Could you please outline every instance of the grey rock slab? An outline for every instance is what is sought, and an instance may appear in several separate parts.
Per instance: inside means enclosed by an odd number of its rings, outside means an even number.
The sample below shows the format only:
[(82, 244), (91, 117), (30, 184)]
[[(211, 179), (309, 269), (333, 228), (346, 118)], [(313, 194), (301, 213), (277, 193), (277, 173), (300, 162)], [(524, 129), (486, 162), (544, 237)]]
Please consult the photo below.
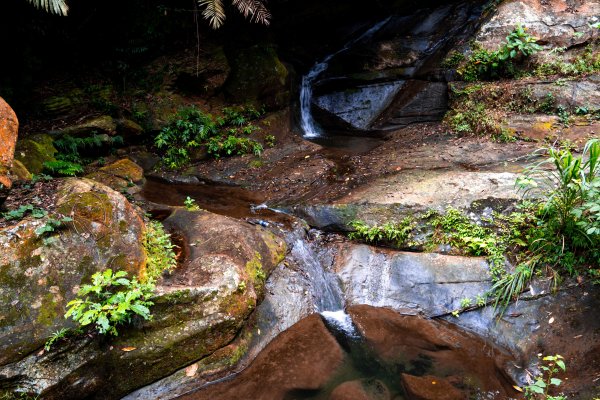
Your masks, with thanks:
[(460, 308), (460, 303), (463, 298), (473, 299), (477, 296), (485, 293), (490, 287), (491, 281), (488, 264), (484, 259), (443, 255), (430, 253), (417, 253), (401, 252), (361, 245), (342, 244), (335, 262), (335, 269), (341, 280), (347, 305), (357, 305), (364, 304), (379, 307), (387, 307), (400, 312), (421, 313), (431, 316), (447, 313)]

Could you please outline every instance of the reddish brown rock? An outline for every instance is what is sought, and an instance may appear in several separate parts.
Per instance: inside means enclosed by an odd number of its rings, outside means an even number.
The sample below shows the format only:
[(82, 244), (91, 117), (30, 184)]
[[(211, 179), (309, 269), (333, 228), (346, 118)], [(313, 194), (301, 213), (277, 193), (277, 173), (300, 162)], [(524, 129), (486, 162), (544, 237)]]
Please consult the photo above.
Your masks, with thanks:
[(0, 97), (0, 203), (4, 200), (3, 191), (6, 195), (7, 190), (11, 187), (12, 183), (8, 175), (10, 169), (12, 164), (18, 132), (18, 120), (16, 115), (10, 106)]
[(377, 380), (372, 381), (356, 380), (354, 381), (347, 381), (336, 387), (330, 395), (329, 400), (389, 400), (390, 396), (389, 391), (381, 381)]
[(319, 315), (314, 314), (299, 322), (291, 328), (281, 334), (262, 351), (251, 365), (233, 380), (214, 385), (209, 385), (204, 389), (181, 398), (185, 400), (220, 400), (241, 399), (268, 400), (289, 398), (286, 394), (294, 391), (315, 390), (322, 388), (334, 374), (343, 361), (343, 351), (337, 342), (324, 325)]
[(407, 395), (409, 399), (414, 400), (463, 400), (467, 399), (466, 394), (453, 386), (446, 380), (435, 376), (423, 376), (419, 377), (406, 374), (402, 374), (402, 383)]

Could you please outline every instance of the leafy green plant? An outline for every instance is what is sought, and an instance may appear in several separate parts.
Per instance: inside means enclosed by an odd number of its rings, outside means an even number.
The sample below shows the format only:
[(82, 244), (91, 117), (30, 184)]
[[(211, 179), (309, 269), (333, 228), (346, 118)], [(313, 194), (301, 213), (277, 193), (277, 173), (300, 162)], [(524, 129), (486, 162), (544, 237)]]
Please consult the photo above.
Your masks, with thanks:
[(27, 213), (31, 213), (32, 217), (39, 219), (45, 217), (48, 213), (44, 210), (39, 208), (35, 208), (32, 204), (26, 204), (19, 206), (19, 208), (14, 210), (10, 210), (4, 213), (2, 213), (2, 217), (8, 220), (19, 220), (23, 218)]
[(147, 225), (147, 229), (144, 238), (144, 247), (147, 253), (147, 277), (151, 280), (158, 279), (163, 272), (171, 272), (177, 265), (175, 250), (176, 246), (171, 242), (171, 235), (165, 232), (164, 228), (160, 222), (156, 221), (150, 221)]
[(256, 141), (244, 136), (260, 129), (249, 122), (261, 116), (262, 112), (252, 108), (242, 108), (238, 109), (228, 108), (223, 109), (223, 116), (216, 118), (193, 107), (180, 110), (173, 121), (156, 136), (154, 142), (157, 148), (163, 152), (163, 163), (168, 167), (174, 169), (182, 167), (191, 161), (191, 154), (201, 147), (205, 147), (209, 155), (215, 157), (248, 154), (260, 155), (263, 149), (261, 144)]
[(192, 198), (188, 196), (185, 198), (184, 203), (185, 208), (189, 211), (196, 211), (200, 210), (200, 208), (196, 203), (196, 201)]
[(496, 51), (491, 51), (481, 48), (475, 50), (458, 71), (465, 81), (474, 81), (484, 79), (493, 79), (505, 76), (514, 76), (516, 71), (516, 63), (520, 62), (524, 59), (541, 50), (541, 46), (536, 43), (537, 39), (531, 36), (522, 25), (518, 25), (506, 38), (505, 42)]
[(86, 164), (91, 163), (92, 159), (84, 157), (86, 151), (88, 153), (94, 149), (99, 149), (104, 146), (115, 146), (122, 145), (124, 142), (122, 136), (111, 136), (92, 134), (91, 136), (81, 137), (73, 137), (69, 135), (65, 135), (57, 139), (53, 143), (58, 151), (57, 160), (74, 164)]
[(524, 387), (525, 395), (526, 399), (531, 400), (566, 400), (565, 395), (551, 395), (550, 392), (553, 388), (557, 388), (561, 385), (562, 380), (555, 377), (558, 373), (566, 371), (566, 366), (562, 356), (558, 355), (546, 356), (542, 358), (543, 363), (539, 367), (541, 371), (539, 375), (536, 377), (534, 382)]
[(39, 238), (43, 238), (44, 244), (50, 244), (51, 238), (46, 237), (55, 232), (61, 228), (67, 223), (74, 221), (69, 217), (61, 217), (60, 219), (50, 218), (46, 221), (44, 225), (42, 225), (35, 229), (35, 233)]
[(71, 332), (71, 330), (67, 328), (62, 328), (59, 330), (54, 332), (47, 340), (44, 346), (45, 351), (50, 351), (53, 345), (58, 342), (61, 341), (67, 337)]
[(434, 216), (429, 223), (434, 230), (431, 240), (433, 244), (448, 244), (457, 249), (469, 255), (480, 256), (486, 256), (491, 267), (492, 275), (496, 278), (500, 277), (504, 272), (505, 259), (504, 254), (507, 249), (507, 242), (506, 238), (496, 233), (490, 228), (479, 225), (469, 220), (470, 219), (458, 210), (453, 208), (448, 208), (445, 214)]
[(527, 221), (521, 219), (521, 230), (526, 233), (514, 237), (512, 242), (521, 248), (516, 254), (517, 265), (513, 273), (502, 276), (493, 286), (492, 291), (496, 297), (495, 306), (501, 305), (503, 309), (522, 292), (536, 272), (545, 267), (556, 287), (561, 279), (561, 274), (575, 275), (587, 273), (594, 279), (598, 275), (600, 255), (600, 199), (598, 170), (600, 161), (600, 142), (592, 140), (585, 145), (582, 156), (577, 157), (568, 149), (547, 148), (548, 158), (528, 168), (524, 176), (517, 181), (525, 196), (533, 194), (533, 201), (529, 207), (532, 214)]
[(67, 304), (68, 309), (65, 315), (66, 318), (71, 318), (82, 327), (93, 325), (99, 334), (107, 334), (118, 335), (117, 326), (131, 322), (134, 316), (139, 316), (147, 321), (152, 318), (149, 308), (154, 303), (150, 299), (154, 289), (154, 280), (148, 279), (145, 283), (139, 282), (137, 278), (127, 279), (127, 272), (121, 271), (113, 272), (110, 268), (102, 272), (98, 272), (92, 275), (92, 283), (82, 286), (78, 292), (77, 298)]
[(409, 245), (409, 241), (412, 236), (412, 232), (416, 225), (412, 218), (407, 217), (398, 223), (394, 223), (388, 222), (382, 225), (374, 225), (370, 226), (362, 221), (352, 221), (349, 225), (355, 230), (347, 235), (351, 240), (359, 240), (373, 244), (387, 244), (397, 248), (401, 248)]
[(271, 148), (275, 147), (276, 143), (276, 137), (273, 135), (269, 135), (271, 134), (267, 135), (264, 137), (265, 145)]
[(44, 170), (54, 176), (75, 176), (84, 172), (83, 166), (80, 164), (68, 161), (58, 160), (53, 161), (47, 161), (43, 163)]

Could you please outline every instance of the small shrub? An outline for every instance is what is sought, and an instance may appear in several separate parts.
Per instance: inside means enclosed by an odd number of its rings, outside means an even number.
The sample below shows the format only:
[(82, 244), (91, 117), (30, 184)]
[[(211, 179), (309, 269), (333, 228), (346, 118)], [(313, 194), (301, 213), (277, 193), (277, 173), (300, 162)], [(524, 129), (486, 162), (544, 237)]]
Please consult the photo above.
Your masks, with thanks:
[(150, 279), (144, 283), (138, 281), (135, 277), (131, 280), (126, 278), (127, 273), (123, 271), (118, 271), (114, 273), (110, 268), (102, 272), (98, 272), (92, 275), (92, 283), (88, 285), (83, 285), (77, 294), (77, 298), (67, 304), (68, 310), (64, 317), (73, 319), (82, 327), (93, 325), (100, 334), (118, 335), (117, 326), (131, 322), (134, 316), (137, 315), (146, 320), (151, 319), (149, 307), (154, 303), (150, 301), (154, 288), (154, 281)]
[(196, 201), (192, 198), (188, 196), (185, 198), (184, 203), (185, 208), (189, 211), (196, 211), (200, 210), (200, 208), (196, 203)]
[(174, 250), (176, 246), (171, 241), (171, 236), (165, 232), (161, 223), (157, 221), (151, 221), (147, 224), (147, 228), (144, 240), (144, 247), (147, 253), (147, 276), (149, 280), (154, 280), (159, 278), (164, 271), (170, 272), (177, 266), (176, 255)]
[(517, 70), (517, 63), (521, 62), (526, 58), (541, 50), (541, 46), (536, 43), (537, 39), (528, 34), (523, 26), (519, 25), (506, 37), (506, 42), (502, 44), (498, 50), (492, 51), (480, 48), (475, 50), (462, 67), (458, 69), (458, 73), (462, 76), (465, 81), (487, 80), (502, 77), (509, 77), (514, 76)]
[(562, 395), (555, 396), (550, 394), (552, 388), (557, 388), (561, 385), (562, 380), (555, 377), (558, 373), (566, 371), (566, 366), (562, 356), (558, 355), (546, 356), (542, 358), (542, 363), (539, 367), (541, 371), (539, 375), (536, 377), (534, 382), (524, 387), (526, 400), (566, 400), (566, 396)]

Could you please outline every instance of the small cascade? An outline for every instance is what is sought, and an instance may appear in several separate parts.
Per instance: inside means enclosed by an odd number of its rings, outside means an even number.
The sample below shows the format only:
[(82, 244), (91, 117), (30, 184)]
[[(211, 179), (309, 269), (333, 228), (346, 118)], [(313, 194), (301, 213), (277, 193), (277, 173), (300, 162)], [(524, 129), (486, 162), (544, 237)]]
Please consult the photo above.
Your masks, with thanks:
[(328, 326), (336, 335), (340, 339), (358, 339), (360, 336), (355, 328), (350, 315), (345, 312), (344, 307), (344, 296), (337, 275), (327, 270), (323, 265), (316, 249), (308, 242), (303, 238), (297, 238), (292, 249), (292, 255), (303, 267), (311, 283), (312, 295), (316, 312), (320, 313)]
[(391, 17), (389, 17), (384, 20), (376, 24), (361, 35), (345, 44), (342, 48), (334, 53), (327, 56), (321, 61), (316, 63), (302, 79), (300, 90), (301, 124), (305, 138), (315, 138), (321, 136), (321, 129), (313, 118), (311, 111), (312, 96), (313, 90), (313, 85), (317, 78), (329, 67), (329, 63), (333, 57), (349, 49), (354, 45), (359, 42), (370, 37), (378, 31), (389, 21)]

